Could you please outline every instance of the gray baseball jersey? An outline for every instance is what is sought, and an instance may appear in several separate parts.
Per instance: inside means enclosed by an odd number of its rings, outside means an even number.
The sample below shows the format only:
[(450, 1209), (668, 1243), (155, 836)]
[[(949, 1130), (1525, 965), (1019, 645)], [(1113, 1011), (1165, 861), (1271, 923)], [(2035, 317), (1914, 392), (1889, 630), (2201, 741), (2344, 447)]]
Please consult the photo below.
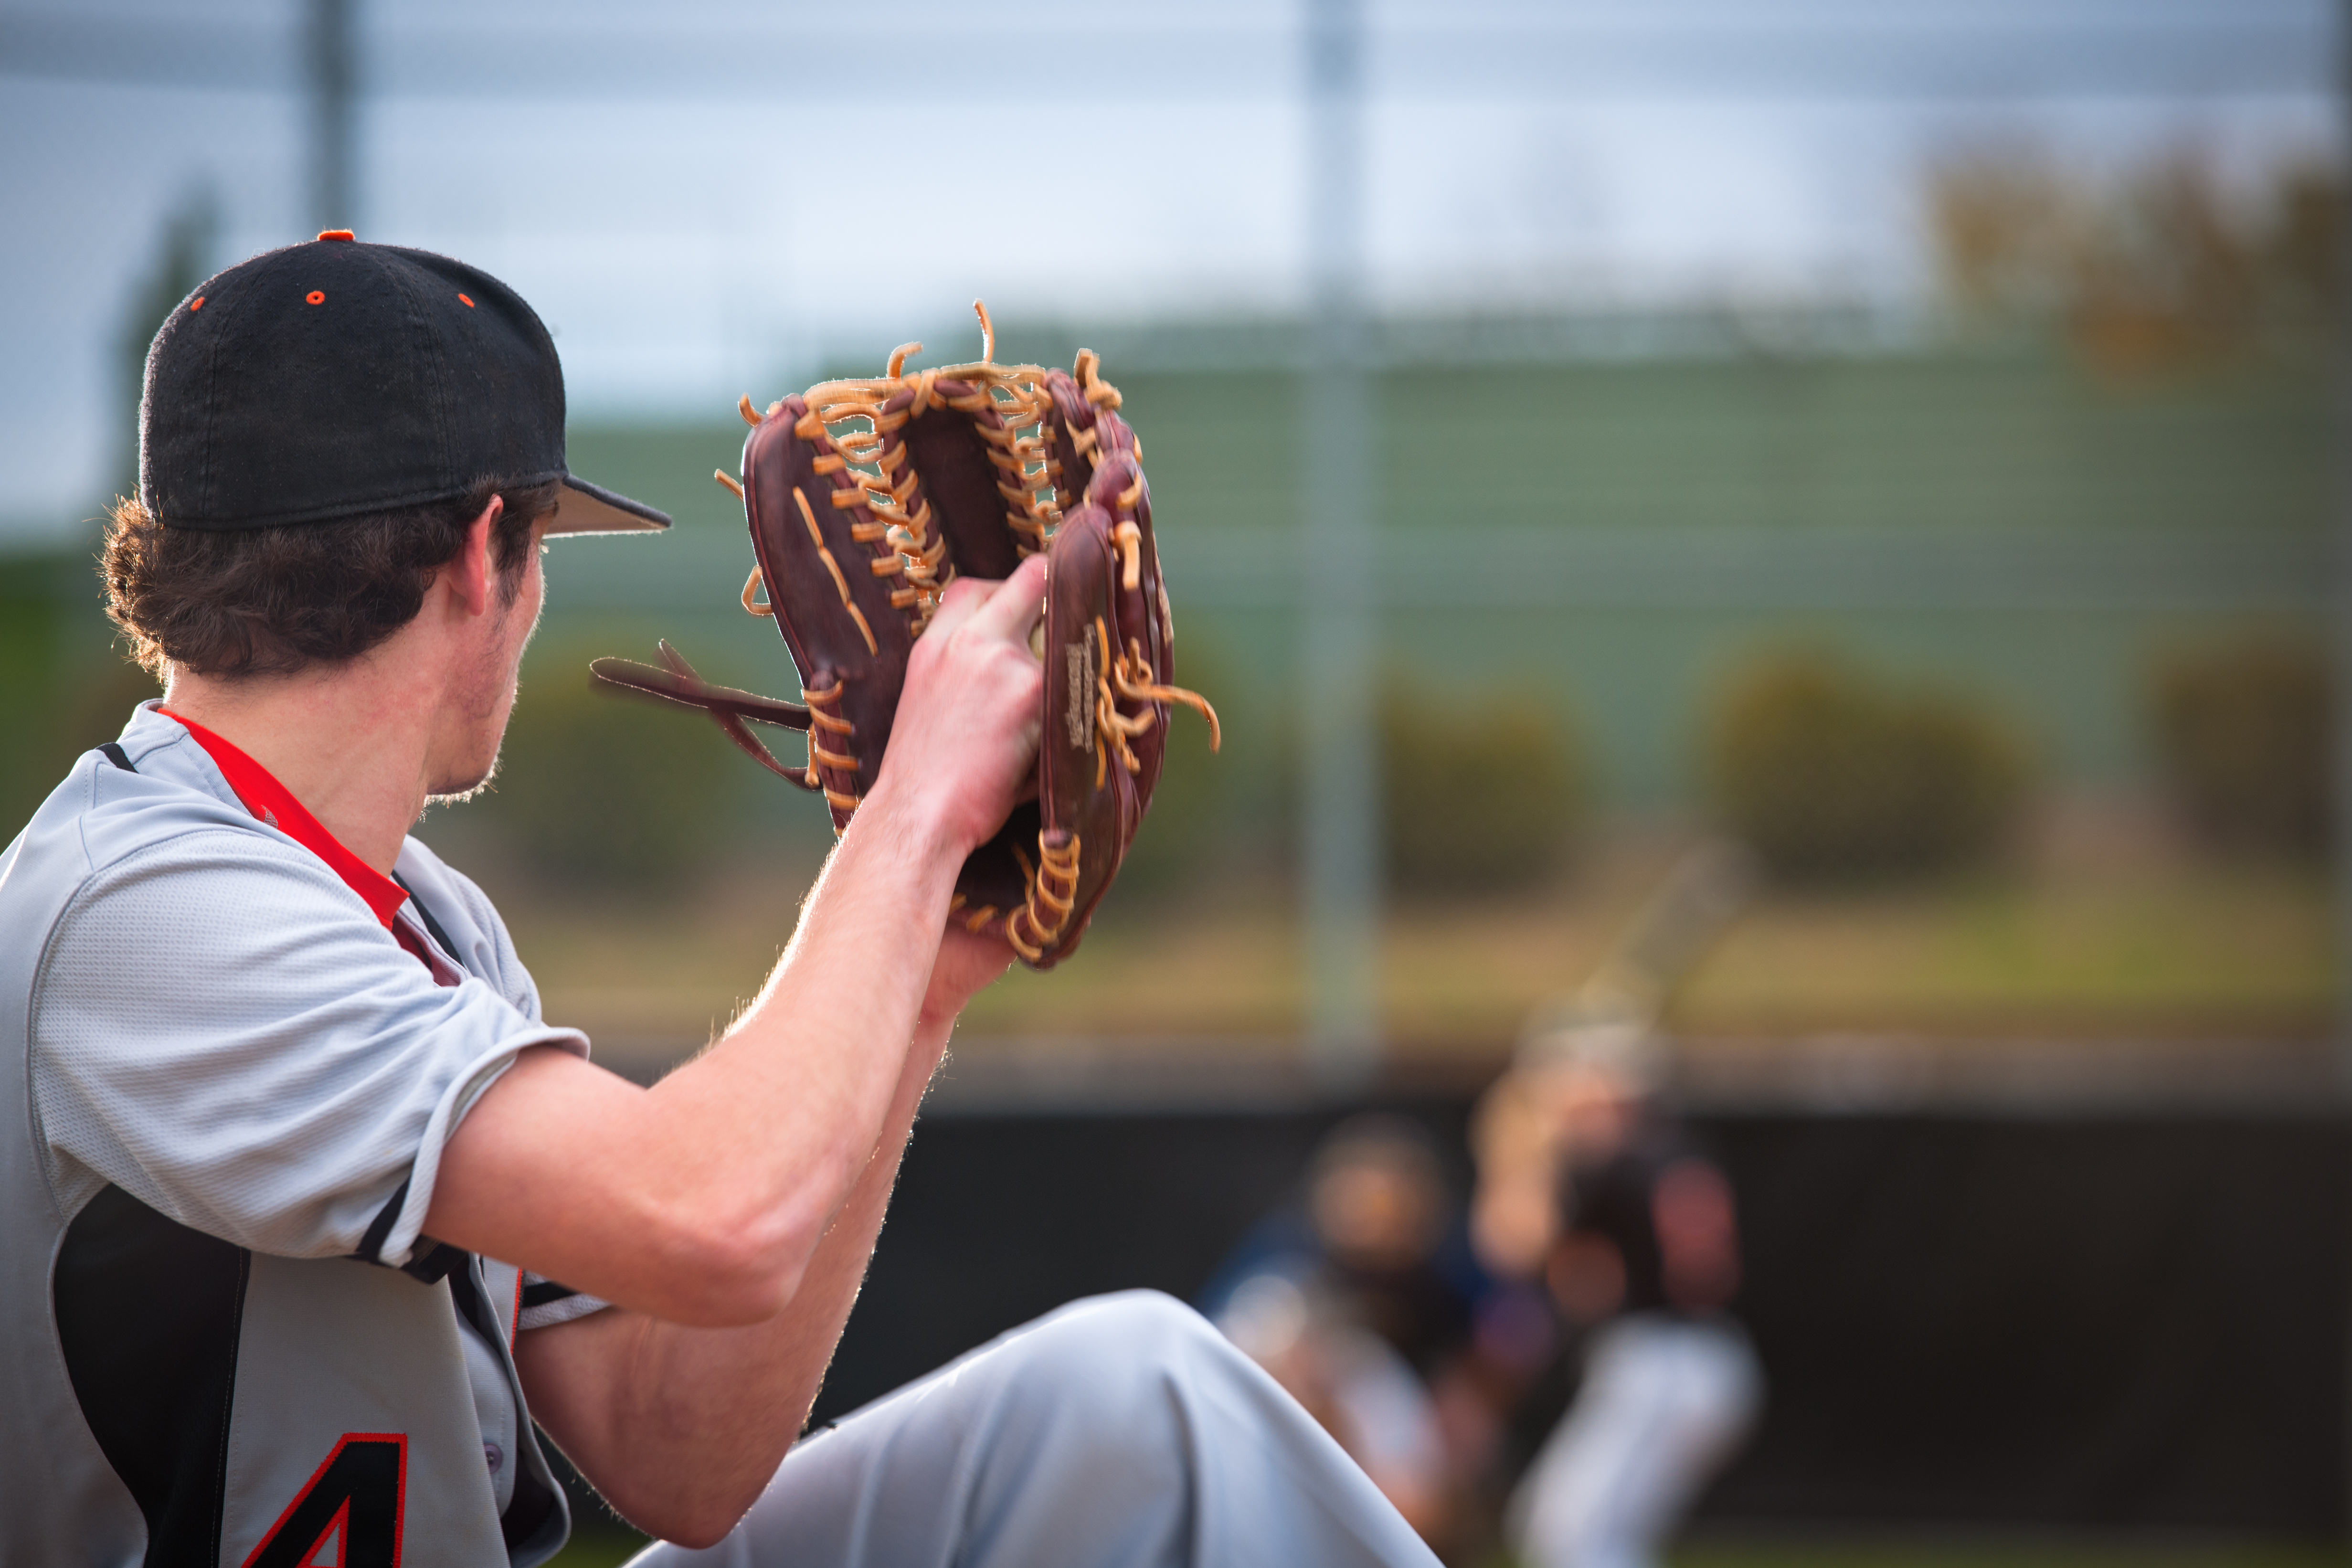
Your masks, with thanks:
[(342, 852), (288, 795), (281, 813), (247, 800), (189, 730), (149, 705), (124, 730), (114, 762), (86, 755), (0, 860), (0, 1446), (7, 1455), (0, 1560), (9, 1563), (440, 1565), (540, 1563), (562, 1547), (569, 1516), (530, 1426), (510, 1352), (513, 1335), (603, 1305), (420, 1236), (442, 1150), (466, 1111), (522, 1048), (545, 1043), (586, 1054), (584, 1037), (541, 1022), (535, 991), (489, 901), (412, 838), (389, 899), (320, 858)]

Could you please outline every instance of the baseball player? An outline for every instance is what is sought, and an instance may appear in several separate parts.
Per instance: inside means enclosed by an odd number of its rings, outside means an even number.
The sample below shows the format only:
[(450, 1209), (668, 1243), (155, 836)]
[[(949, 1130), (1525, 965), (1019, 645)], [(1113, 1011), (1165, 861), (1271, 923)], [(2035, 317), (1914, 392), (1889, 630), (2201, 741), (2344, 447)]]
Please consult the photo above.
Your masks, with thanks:
[(0, 1299), (8, 1342), (0, 1357), (0, 1562), (430, 1568), (544, 1562), (570, 1527), (542, 1444), (551, 1438), (621, 1513), (662, 1540), (645, 1561), (800, 1564), (1432, 1563), (1375, 1488), (1286, 1394), (1186, 1307), (1145, 1292), (1076, 1303), (803, 1440), (799, 1435), (868, 1258), (918, 1104), (964, 1003), (1004, 969), (1010, 950), (947, 925), (958, 867), (1004, 819), (1038, 742), (1040, 564), (1000, 583), (957, 582), (915, 649), (886, 761), (759, 998), (714, 1047), (649, 1089), (596, 1068), (581, 1033), (550, 1021), (494, 908), (407, 831), (428, 800), (464, 795), (489, 778), (542, 594), (542, 540), (667, 526), (662, 515), (567, 472), (561, 369), (546, 331), (520, 297), (470, 266), (331, 232), (208, 279), (163, 323), (147, 361), (139, 497), (117, 506), (104, 552), (111, 614), (166, 692), (73, 769), (0, 858)]
[(1456, 1365), (1470, 1342), (1474, 1300), (1485, 1283), (1461, 1232), (1432, 1141), (1421, 1127), (1398, 1118), (1364, 1113), (1326, 1133), (1310, 1163), (1302, 1202), (1277, 1210), (1254, 1227), (1201, 1294), (1202, 1308), (1226, 1335), (1268, 1371), (1334, 1434), (1423, 1538), (1444, 1542), (1454, 1522), (1457, 1478), (1433, 1384), (1459, 1380)]
[(1564, 1317), (1585, 1334), (1583, 1376), (1573, 1407), (1538, 1453), (1513, 1498), (1507, 1527), (1529, 1568), (1649, 1568), (1699, 1490), (1735, 1452), (1760, 1405), (1761, 1378), (1751, 1349), (1727, 1311), (1738, 1287), (1738, 1265), (1731, 1190), (1721, 1171), (1654, 1098), (1650, 1068), (1640, 1057), (1585, 1042), (1570, 1047), (1544, 1089), (1559, 1138), (1552, 1239), (1539, 1268)]
[(1763, 1401), (1762, 1371), (1730, 1311), (1740, 1273), (1734, 1196), (1727, 1179), (1663, 1100), (1665, 1061), (1657, 1023), (1664, 997), (1746, 900), (1753, 873), (1744, 855), (1723, 845), (1703, 845), (1679, 863), (1597, 970), (1573, 995), (1537, 1013), (1511, 1068), (1482, 1100), (1474, 1137), (1479, 1169), (1472, 1233), (1482, 1260), (1504, 1277), (1540, 1277), (1565, 1321), (1583, 1335), (1583, 1377), (1573, 1406), (1537, 1455), (1510, 1504), (1507, 1531), (1529, 1568), (1651, 1568), (1679, 1518), (1746, 1436)]

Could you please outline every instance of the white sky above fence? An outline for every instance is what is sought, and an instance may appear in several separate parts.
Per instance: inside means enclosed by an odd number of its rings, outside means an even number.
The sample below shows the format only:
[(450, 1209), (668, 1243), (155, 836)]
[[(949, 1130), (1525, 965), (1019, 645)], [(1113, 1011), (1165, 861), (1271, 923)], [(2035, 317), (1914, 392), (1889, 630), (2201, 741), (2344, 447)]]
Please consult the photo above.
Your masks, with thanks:
[[(828, 355), (866, 359), (917, 335), (958, 356), (977, 347), (966, 303), (981, 294), (1001, 316), (1131, 321), (1289, 309), (1303, 292), (1299, 4), (1042, 5), (996, 14), (932, 0), (863, 11), (719, 0), (648, 8), (611, 0), (362, 0), (362, 236), (458, 253), (516, 285), (556, 330), (578, 416), (716, 416), (746, 387), (770, 396)], [(1624, 4), (1370, 5), (1367, 273), (1386, 309), (1541, 304), (1607, 309), (1728, 302), (1920, 304), (1930, 284), (1918, 203), (1921, 169), (1952, 146), (1996, 135), (2091, 163), (2195, 142), (2228, 171), (2333, 150), (2334, 9), (2323, 0), (1766, 0)], [(297, 0), (187, 0), (180, 5), (0, 1), (0, 544), (53, 537), (93, 507), (122, 435), (115, 345), (167, 211), (202, 186), (219, 201), (222, 262), (309, 234)]]

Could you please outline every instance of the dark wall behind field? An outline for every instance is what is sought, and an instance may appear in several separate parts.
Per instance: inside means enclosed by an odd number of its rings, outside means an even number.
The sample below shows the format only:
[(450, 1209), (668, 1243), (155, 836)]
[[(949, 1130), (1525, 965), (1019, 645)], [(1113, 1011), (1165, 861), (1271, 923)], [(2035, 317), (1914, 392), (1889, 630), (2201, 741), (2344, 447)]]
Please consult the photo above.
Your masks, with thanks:
[[(1742, 1310), (1769, 1373), (1770, 1404), (1756, 1444), (1710, 1495), (1707, 1517), (1758, 1523), (1913, 1523), (2179, 1529), (2308, 1537), (2338, 1535), (2346, 1525), (2347, 1316), (2352, 1314), (2352, 1125), (2336, 1118), (2013, 1120), (1735, 1116), (1705, 1120), (1740, 1192), (1748, 1275)], [(1257, 1115), (934, 1116), (919, 1127), (870, 1276), (817, 1413), (838, 1415), (1002, 1331), (1078, 1295), (1141, 1285), (1189, 1296), (1248, 1224), (1286, 1194), (1316, 1139), (1339, 1111)], [(1467, 1105), (1444, 1099), (1401, 1105), (1457, 1147)]]
[(2345, 1523), (2351, 1131), (2339, 1120), (1984, 1121), (1733, 1119), (1713, 1125), (1738, 1184), (1748, 1226), (1749, 1289), (1744, 1305), (1774, 1385), (1761, 1441), (1715, 1492), (1712, 1512), (1742, 1519), (2098, 1525), (2338, 1534)]

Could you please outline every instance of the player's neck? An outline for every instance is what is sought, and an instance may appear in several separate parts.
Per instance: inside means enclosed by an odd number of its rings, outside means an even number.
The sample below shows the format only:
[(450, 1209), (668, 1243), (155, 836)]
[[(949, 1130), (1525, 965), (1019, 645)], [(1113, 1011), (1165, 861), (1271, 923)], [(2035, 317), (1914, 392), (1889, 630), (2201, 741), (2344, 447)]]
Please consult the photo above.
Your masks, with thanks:
[(289, 675), (218, 679), (173, 668), (163, 704), (171, 712), (212, 731), (251, 757), (289, 790), (336, 839), (368, 865), (389, 875), (429, 795), (467, 786), (475, 780), (450, 781), (451, 752), (464, 749), (466, 671), (478, 664), (479, 653), (433, 615), (434, 595), (429, 593), (425, 612), (377, 648), (342, 664), (315, 667)]

